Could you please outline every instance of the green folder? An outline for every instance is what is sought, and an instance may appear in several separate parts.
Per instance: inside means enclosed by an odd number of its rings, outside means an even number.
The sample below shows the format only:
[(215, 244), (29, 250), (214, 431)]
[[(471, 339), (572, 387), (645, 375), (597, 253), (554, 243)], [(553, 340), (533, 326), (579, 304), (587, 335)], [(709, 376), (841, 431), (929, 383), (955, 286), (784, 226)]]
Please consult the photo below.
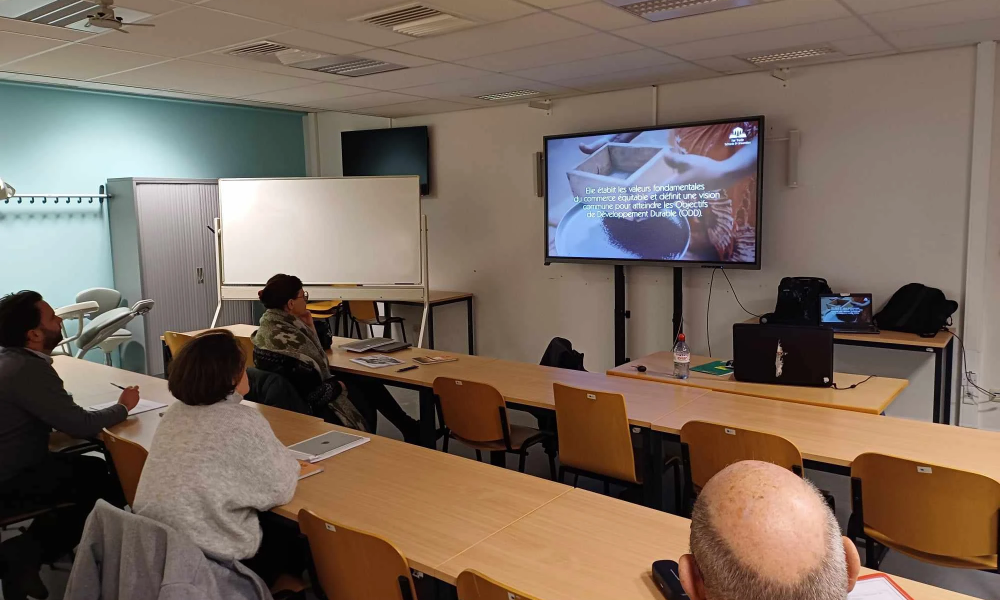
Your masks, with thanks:
[(733, 372), (733, 368), (726, 365), (726, 361), (714, 361), (702, 365), (690, 368), (692, 371), (717, 376), (726, 376)]

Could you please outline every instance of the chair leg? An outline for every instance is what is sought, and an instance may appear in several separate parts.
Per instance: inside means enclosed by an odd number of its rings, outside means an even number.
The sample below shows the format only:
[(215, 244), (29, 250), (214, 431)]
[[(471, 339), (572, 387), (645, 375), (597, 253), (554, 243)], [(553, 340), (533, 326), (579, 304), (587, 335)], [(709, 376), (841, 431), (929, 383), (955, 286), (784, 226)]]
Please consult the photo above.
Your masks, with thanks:
[[(371, 325), (369, 325), (370, 338), (375, 338), (373, 326)], [(383, 333), (383, 337), (387, 337), (384, 335)]]
[(112, 356), (110, 352), (106, 352), (108, 353), (105, 353), (105, 364), (108, 366), (113, 366), (112, 360)]
[(557, 482), (562, 483), (564, 480), (565, 475), (565, 471), (563, 467), (560, 467), (557, 474), (556, 475), (556, 480)]
[(478, 462), (482, 462), (482, 455), (481, 451), (477, 449), (476, 451), (475, 449), (476, 458)]
[(574, 481), (573, 486), (574, 488), (577, 487), (578, 483), (579, 476), (578, 474), (574, 474)]
[(876, 542), (871, 538), (865, 535), (865, 548), (866, 554), (865, 558), (866, 568), (877, 569), (876, 548)]
[(548, 457), (550, 469), (550, 475), (553, 480), (556, 481), (556, 475), (557, 475), (554, 455), (548, 453)]
[(610, 482), (606, 481), (605, 481), (603, 487), (605, 496), (610, 494)]
[(398, 323), (400, 324), (400, 328), (403, 340), (404, 343), (408, 343), (407, 340), (405, 328), (405, 322), (401, 321)]
[(524, 474), (526, 465), (526, 459), (527, 453), (523, 451), (519, 455), (519, 462), (518, 471)]
[(448, 453), (449, 445), (450, 435), (446, 433), (444, 436), (442, 445), (442, 449), (444, 453)]

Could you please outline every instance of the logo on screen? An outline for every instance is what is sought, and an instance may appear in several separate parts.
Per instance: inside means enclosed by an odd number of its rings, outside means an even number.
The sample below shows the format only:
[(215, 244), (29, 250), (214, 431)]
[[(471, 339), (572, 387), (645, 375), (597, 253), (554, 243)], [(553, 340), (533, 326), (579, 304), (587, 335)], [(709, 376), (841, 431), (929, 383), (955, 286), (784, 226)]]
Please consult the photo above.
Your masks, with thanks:
[(736, 126), (729, 137), (729, 142), (725, 145), (730, 146), (744, 145), (748, 144), (746, 131), (742, 127)]

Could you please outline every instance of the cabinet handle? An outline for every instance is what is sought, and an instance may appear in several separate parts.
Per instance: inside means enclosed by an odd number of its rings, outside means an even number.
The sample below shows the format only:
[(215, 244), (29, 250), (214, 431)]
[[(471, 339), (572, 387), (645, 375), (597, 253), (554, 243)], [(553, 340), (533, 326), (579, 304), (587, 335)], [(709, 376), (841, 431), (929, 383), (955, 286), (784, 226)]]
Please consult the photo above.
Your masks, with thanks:
[(197, 277), (197, 283), (202, 284), (204, 283), (204, 269), (200, 267), (196, 269)]

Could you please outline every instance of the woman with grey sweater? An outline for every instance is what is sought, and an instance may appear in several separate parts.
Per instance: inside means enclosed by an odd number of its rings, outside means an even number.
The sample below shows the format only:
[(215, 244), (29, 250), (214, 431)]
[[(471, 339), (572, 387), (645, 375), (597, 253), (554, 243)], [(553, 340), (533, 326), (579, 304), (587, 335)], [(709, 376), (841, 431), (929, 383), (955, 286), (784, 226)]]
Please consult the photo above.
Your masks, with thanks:
[(229, 331), (213, 330), (197, 336), (180, 351), (171, 364), (168, 390), (180, 401), (171, 405), (161, 418), (137, 490), (133, 508), (135, 513), (163, 523), (189, 536), (209, 557), (222, 562), (243, 561), (270, 585), (279, 573), (270, 559), (272, 554), (282, 555), (282, 550), (269, 549), (276, 541), (262, 531), (258, 513), (289, 502), (294, 494), (301, 466), (273, 433), (268, 423), (256, 409), (241, 404), (242, 396), (248, 389), (242, 347)]

